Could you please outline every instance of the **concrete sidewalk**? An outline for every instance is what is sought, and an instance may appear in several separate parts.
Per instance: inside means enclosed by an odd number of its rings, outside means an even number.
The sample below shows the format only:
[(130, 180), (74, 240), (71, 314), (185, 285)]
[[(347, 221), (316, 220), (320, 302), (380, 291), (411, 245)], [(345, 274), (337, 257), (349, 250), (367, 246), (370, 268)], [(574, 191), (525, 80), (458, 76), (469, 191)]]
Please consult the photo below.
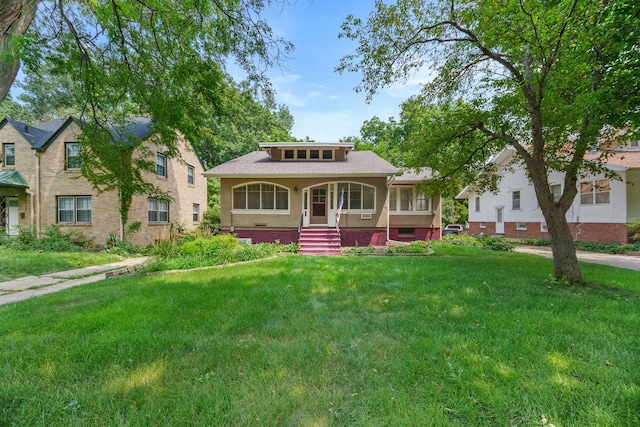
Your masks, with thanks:
[(137, 258), (132, 258), (119, 262), (70, 270), (62, 272), (46, 274), (41, 276), (29, 276), (5, 282), (0, 282), (0, 305), (12, 303), (25, 300), (32, 297), (48, 294), (79, 285), (96, 282), (107, 278), (118, 273), (131, 272), (148, 261), (150, 257), (141, 257)]
[[(640, 256), (636, 256), (600, 253), (583, 251), (576, 251), (577, 256), (579, 261), (607, 265), (615, 267), (640, 271)], [(523, 253), (534, 254), (549, 258), (553, 258), (550, 247), (542, 246), (522, 246), (514, 248), (514, 251)]]

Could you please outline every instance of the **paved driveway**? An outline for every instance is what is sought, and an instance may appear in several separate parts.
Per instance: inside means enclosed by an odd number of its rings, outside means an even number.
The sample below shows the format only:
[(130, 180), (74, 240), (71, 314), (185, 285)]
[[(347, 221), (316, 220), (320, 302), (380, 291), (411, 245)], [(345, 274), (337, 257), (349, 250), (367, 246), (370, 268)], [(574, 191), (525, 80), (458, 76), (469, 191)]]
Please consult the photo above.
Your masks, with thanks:
[[(576, 251), (579, 261), (606, 265), (640, 271), (640, 256), (621, 255), (613, 254), (607, 254), (592, 252), (580, 251)], [(543, 246), (520, 246), (513, 249), (517, 252), (533, 254), (544, 256), (548, 258), (552, 258), (551, 248)]]

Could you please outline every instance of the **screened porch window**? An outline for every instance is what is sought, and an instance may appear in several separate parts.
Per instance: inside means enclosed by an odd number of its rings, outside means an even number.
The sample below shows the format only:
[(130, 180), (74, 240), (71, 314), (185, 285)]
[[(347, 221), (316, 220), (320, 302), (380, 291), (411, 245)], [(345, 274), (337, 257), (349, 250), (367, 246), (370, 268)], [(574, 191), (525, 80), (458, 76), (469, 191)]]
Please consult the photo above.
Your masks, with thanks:
[(262, 210), (266, 211), (281, 210), (289, 210), (289, 191), (287, 188), (268, 183), (255, 183), (233, 188), (233, 210)]
[(340, 182), (337, 187), (338, 193), (338, 197), (339, 199), (344, 192), (343, 208), (347, 210), (375, 210), (375, 189), (376, 188), (365, 184)]

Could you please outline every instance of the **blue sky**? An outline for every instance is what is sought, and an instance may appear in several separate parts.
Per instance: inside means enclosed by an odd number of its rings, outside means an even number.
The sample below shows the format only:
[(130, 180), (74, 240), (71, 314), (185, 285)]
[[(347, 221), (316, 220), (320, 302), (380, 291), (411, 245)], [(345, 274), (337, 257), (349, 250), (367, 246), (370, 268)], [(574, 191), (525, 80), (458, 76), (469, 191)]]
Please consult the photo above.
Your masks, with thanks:
[(341, 25), (349, 14), (365, 19), (374, 8), (373, 0), (294, 0), (283, 6), (273, 5), (264, 15), (276, 34), (294, 43), (295, 49), (281, 69), (273, 69), (268, 74), (277, 92), (276, 102), (287, 106), (296, 121), (291, 134), (298, 138), (309, 137), (315, 141), (336, 142), (342, 137), (359, 135), (363, 122), (375, 116), (385, 120), (392, 116), (398, 117), (400, 103), (419, 91), (418, 80), (383, 90), (375, 96), (370, 104), (365, 103), (365, 94), (353, 91), (362, 76), (358, 73), (337, 74), (334, 70), (344, 55), (355, 53), (356, 43), (346, 39), (338, 39)]

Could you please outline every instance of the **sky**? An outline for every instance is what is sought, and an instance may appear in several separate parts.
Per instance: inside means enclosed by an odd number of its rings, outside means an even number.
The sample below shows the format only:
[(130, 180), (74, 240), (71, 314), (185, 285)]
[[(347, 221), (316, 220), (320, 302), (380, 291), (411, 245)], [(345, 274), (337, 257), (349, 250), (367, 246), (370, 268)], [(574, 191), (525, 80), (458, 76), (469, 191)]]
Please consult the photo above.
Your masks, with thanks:
[(359, 136), (362, 123), (376, 116), (385, 121), (392, 117), (398, 117), (401, 103), (412, 95), (419, 92), (418, 80), (381, 90), (368, 105), (364, 93), (356, 93), (354, 89), (361, 80), (361, 73), (340, 74), (334, 71), (343, 56), (355, 53), (356, 42), (338, 38), (341, 25), (349, 14), (365, 19), (374, 8), (374, 0), (290, 0), (289, 4), (273, 6), (266, 11), (264, 16), (276, 34), (293, 43), (295, 48), (281, 68), (276, 68), (267, 73), (276, 91), (276, 102), (287, 106), (295, 120), (291, 135), (301, 139), (308, 137), (317, 142), (337, 142), (341, 137)]

